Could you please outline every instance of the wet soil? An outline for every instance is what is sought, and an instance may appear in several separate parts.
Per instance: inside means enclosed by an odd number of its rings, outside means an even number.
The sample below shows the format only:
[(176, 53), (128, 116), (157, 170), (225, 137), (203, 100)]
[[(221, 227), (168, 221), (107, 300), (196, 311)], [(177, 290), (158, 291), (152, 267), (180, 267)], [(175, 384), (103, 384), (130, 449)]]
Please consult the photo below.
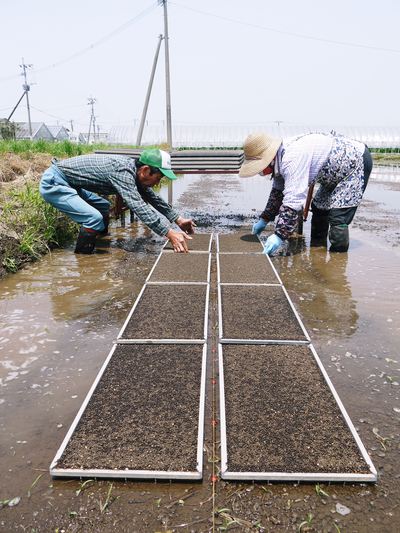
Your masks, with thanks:
[[(197, 233), (190, 236), (192, 240), (187, 240), (186, 242), (190, 251), (210, 251), (211, 247), (211, 243), (212, 237), (209, 233), (207, 234)], [(165, 250), (171, 250), (173, 249), (172, 245), (169, 240), (165, 246)]]
[[(400, 225), (400, 214), (392, 204), (400, 205), (400, 195), (395, 183), (380, 184), (371, 180), (350, 230), (351, 240), (349, 254), (330, 254), (324, 249), (309, 249), (310, 221), (304, 225), (305, 237), (293, 245), (288, 255), (272, 259), (298, 310), (325, 367), (379, 473), (378, 484), (248, 483), (223, 482), (218, 478), (219, 444), (214, 412), (216, 353), (209, 353), (206, 405), (204, 481), (200, 484), (173, 483), (90, 481), (85, 485), (78, 480), (51, 480), (48, 468), (138, 294), (165, 240), (157, 238), (139, 223), (123, 228), (112, 228), (108, 246), (103, 253), (87, 258), (75, 256), (70, 248), (59, 250), (1, 281), (0, 300), (0, 433), (1, 501), (21, 498), (0, 509), (0, 526), (4, 531), (55, 532), (160, 532), (260, 531), (281, 532), (305, 530), (316, 532), (397, 533), (400, 520), (399, 448), (400, 444), (399, 415), (400, 336), (399, 285), (400, 241), (395, 235)], [(227, 232), (252, 224), (265, 205), (271, 182), (259, 177), (242, 180), (234, 176), (199, 176), (187, 176), (174, 183), (174, 203), (184, 217), (194, 216), (200, 230)], [(214, 293), (210, 305), (209, 333), (216, 343), (217, 322), (216, 297)], [(383, 229), (377, 221), (383, 215), (388, 222)], [(357, 227), (358, 216), (366, 219)]]
[(281, 287), (277, 286), (257, 286), (221, 285), (223, 339), (278, 340), (307, 340), (296, 317)]
[[(1, 227), (0, 229), (0, 279), (6, 276), (9, 270), (17, 269), (17, 267), (26, 263), (31, 262), (31, 259), (28, 254), (21, 252), (19, 248), (20, 244), (18, 238), (10, 235), (6, 235), (1, 233)], [(7, 270), (6, 265), (9, 265)], [(12, 263), (10, 263), (10, 257), (11, 259)], [(16, 266), (13, 268), (14, 264)]]
[(271, 472), (369, 473), (369, 469), (361, 455), (350, 431), (321, 373), (309, 348), (305, 346), (253, 345), (223, 345), (223, 358), (227, 428), (228, 471), (237, 472)]
[(207, 285), (147, 285), (133, 313), (122, 334), (121, 339), (204, 339), (204, 322)]
[(198, 420), (203, 346), (197, 345), (139, 345), (123, 346), (119, 345), (116, 349), (74, 433), (56, 467), (71, 469), (161, 470), (174, 471), (196, 471), (197, 461)]
[(220, 281), (223, 283), (280, 283), (268, 260), (263, 254), (227, 254), (219, 253), (220, 275)]
[(231, 234), (221, 234), (218, 236), (219, 242), (219, 252), (227, 252), (262, 253), (262, 247), (259, 240), (257, 236), (253, 235), (247, 230), (238, 230)]
[(207, 282), (209, 255), (208, 253), (196, 253), (182, 254), (176, 253), (172, 252), (164, 252), (161, 256), (149, 280), (151, 282)]
[(364, 196), (363, 201), (357, 211), (357, 215), (354, 220), (351, 227), (365, 231), (370, 231), (379, 237), (378, 247), (384, 242), (389, 244), (393, 247), (400, 247), (400, 230), (398, 222), (400, 207), (399, 199), (400, 197), (400, 170), (399, 168), (397, 176), (393, 176), (392, 179), (398, 178), (396, 182), (390, 182), (380, 181), (385, 178), (381, 174), (378, 181), (373, 181), (369, 183)]

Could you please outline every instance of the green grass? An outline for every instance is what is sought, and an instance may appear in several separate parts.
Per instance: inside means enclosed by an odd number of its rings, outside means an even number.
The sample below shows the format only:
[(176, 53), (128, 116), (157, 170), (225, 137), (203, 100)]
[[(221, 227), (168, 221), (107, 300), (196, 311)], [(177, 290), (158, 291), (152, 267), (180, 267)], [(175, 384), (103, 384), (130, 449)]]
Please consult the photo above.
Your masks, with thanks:
[[(96, 150), (115, 149), (119, 147), (116, 145), (109, 145), (100, 143), (87, 145), (83, 144), (74, 143), (70, 141), (53, 142), (42, 140), (33, 141), (27, 140), (0, 140), (0, 154), (5, 153), (27, 154), (34, 153), (46, 153), (56, 157), (71, 157), (94, 152)], [(133, 148), (134, 146), (128, 146), (124, 145), (124, 148)]]
[(37, 259), (53, 247), (61, 245), (69, 241), (76, 235), (77, 225), (49, 204), (44, 201), (39, 192), (37, 184), (31, 184), (27, 183), (23, 188), (9, 192), (3, 204), (1, 216), (4, 223), (17, 233), (19, 246), (16, 250), (8, 252), (2, 263), (5, 269), (13, 273), (26, 258)]
[(369, 147), (371, 151), (375, 153), (390, 154), (400, 154), (400, 149), (399, 147), (393, 148), (385, 148), (381, 147), (379, 148)]

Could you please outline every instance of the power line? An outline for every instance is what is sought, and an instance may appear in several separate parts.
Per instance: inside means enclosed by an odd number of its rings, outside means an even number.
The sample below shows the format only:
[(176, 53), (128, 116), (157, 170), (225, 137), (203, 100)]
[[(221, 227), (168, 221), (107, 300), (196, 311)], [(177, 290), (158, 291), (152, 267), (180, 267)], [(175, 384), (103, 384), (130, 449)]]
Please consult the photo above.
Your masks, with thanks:
[[(55, 119), (63, 122), (66, 123), (70, 122), (71, 120), (70, 118), (68, 119), (51, 114), (36, 107), (32, 106), (31, 107), (31, 108), (45, 115)], [(82, 127), (86, 127), (88, 123), (78, 122), (74, 120), (74, 123)]]
[[(61, 110), (75, 108), (82, 108), (86, 107), (87, 104), (77, 104), (73, 105), (59, 107), (49, 109), (51, 110)], [(60, 120), (64, 120), (68, 121), (71, 119), (66, 119), (50, 114), (49, 111), (44, 111), (37, 108), (31, 105), (31, 109), (35, 109), (35, 110), (52, 117)], [(8, 106), (6, 107), (0, 108), (0, 113), (6, 111), (12, 110), (12, 106)]]
[(194, 8), (180, 4), (176, 2), (168, 2), (172, 5), (204, 15), (209, 16), (230, 22), (267, 31), (298, 38), (338, 45), (354, 47), (377, 51), (396, 53), (400, 53), (400, 49), (396, 49), (372, 46), (364, 44), (354, 43), (323, 38), (281, 30), (274, 28), (244, 21), (227, 17), (213, 13), (207, 12)]
[[(86, 53), (103, 44), (117, 35), (139, 20), (144, 17), (158, 6), (158, 3), (154, 3), (134, 17), (123, 24), (114, 30), (85, 48), (71, 55), (64, 59), (35, 70), (35, 72), (41, 72), (57, 67), (66, 63), (85, 54)], [(17, 74), (6, 77), (0, 78), (0, 82), (6, 81), (17, 78), (21, 75)]]
[(62, 117), (57, 116), (49, 113), (38, 108), (33, 106), (31, 106), (31, 108), (43, 114), (56, 119), (56, 120), (60, 120), (65, 122), (69, 122), (70, 120), (71, 119), (66, 119)]

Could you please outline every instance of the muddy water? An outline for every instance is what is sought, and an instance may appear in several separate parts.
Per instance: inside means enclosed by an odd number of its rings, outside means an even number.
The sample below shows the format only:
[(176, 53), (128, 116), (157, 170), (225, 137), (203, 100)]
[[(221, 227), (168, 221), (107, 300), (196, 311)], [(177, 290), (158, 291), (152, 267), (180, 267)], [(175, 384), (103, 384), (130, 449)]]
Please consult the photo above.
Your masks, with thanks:
[[(204, 482), (196, 485), (176, 483), (114, 483), (110, 495), (110, 507), (101, 510), (111, 486), (109, 482), (88, 483), (78, 495), (79, 481), (52, 481), (47, 473), (49, 465), (114, 340), (160, 249), (161, 241), (135, 222), (132, 227), (112, 229), (112, 236), (104, 240), (98, 254), (92, 257), (74, 256), (71, 248), (56, 251), (22, 271), (0, 282), (0, 394), (1, 476), (0, 500), (21, 498), (17, 505), (0, 509), (0, 525), (6, 531), (165, 531), (219, 531), (233, 518), (239, 531), (255, 531), (257, 522), (267, 531), (295, 530), (308, 517), (310, 531), (397, 531), (400, 518), (399, 460), (400, 376), (400, 276), (400, 186), (395, 182), (385, 183), (379, 174), (379, 181), (371, 181), (363, 203), (351, 228), (351, 248), (348, 254), (331, 255), (323, 249), (309, 249), (309, 221), (305, 225), (305, 239), (290, 246), (288, 255), (274, 258), (274, 262), (311, 336), (312, 340), (380, 475), (377, 486), (322, 485), (325, 494), (318, 495), (314, 485), (217, 483), (214, 500), (210, 481), (212, 454), (211, 432), (206, 428), (206, 469)], [(183, 214), (195, 216), (201, 230), (232, 231), (239, 225), (251, 223), (262, 208), (271, 183), (260, 177), (241, 180), (233, 176), (206, 176), (185, 176), (176, 183), (173, 200)], [(338, 512), (337, 504), (345, 505), (350, 511), (345, 517)], [(208, 422), (210, 418), (210, 404), (208, 400)]]

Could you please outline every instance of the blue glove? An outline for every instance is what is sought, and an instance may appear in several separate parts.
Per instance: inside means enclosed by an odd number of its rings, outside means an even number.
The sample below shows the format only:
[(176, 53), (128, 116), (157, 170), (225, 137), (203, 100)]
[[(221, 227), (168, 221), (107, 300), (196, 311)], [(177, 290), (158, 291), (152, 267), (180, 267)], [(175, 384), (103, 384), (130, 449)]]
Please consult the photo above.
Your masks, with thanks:
[(264, 219), (260, 218), (257, 222), (253, 224), (252, 229), (252, 234), (254, 235), (258, 235), (264, 230), (267, 225), (267, 223)]
[(268, 237), (268, 238), (264, 247), (263, 253), (266, 255), (271, 255), (282, 245), (284, 241), (277, 235), (273, 234)]

